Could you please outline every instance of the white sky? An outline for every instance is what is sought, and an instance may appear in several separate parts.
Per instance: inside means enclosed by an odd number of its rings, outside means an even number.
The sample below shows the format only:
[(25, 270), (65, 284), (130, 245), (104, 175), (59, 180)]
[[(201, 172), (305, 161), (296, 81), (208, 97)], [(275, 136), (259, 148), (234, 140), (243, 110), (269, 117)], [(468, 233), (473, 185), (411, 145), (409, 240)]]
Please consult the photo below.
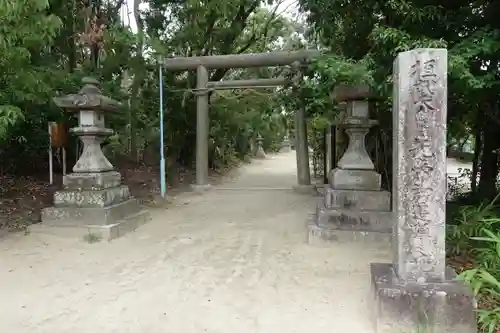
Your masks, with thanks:
[[(298, 9), (298, 0), (280, 0), (281, 2), (278, 8), (277, 12), (287, 16), (293, 19), (297, 19), (299, 14)], [(126, 0), (124, 6), (122, 7), (121, 14), (122, 19), (126, 25), (129, 25), (132, 31), (136, 33), (137, 29), (135, 20), (133, 16), (132, 11), (134, 0)], [(147, 8), (147, 4), (141, 3), (140, 9)], [(273, 10), (275, 5), (270, 6), (266, 4), (263, 6)]]

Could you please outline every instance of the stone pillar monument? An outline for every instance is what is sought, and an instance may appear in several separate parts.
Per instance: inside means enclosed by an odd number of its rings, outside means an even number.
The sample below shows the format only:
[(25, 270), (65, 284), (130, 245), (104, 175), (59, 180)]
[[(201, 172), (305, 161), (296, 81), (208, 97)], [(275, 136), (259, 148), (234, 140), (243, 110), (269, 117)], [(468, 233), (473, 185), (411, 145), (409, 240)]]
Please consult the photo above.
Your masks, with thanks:
[(367, 236), (389, 239), (391, 227), (390, 212), (390, 193), (381, 189), (381, 175), (377, 173), (365, 147), (365, 137), (371, 127), (377, 122), (369, 119), (369, 102), (374, 98), (368, 86), (364, 85), (351, 86), (345, 85), (339, 85), (334, 89), (333, 96), (334, 100), (340, 103), (346, 103), (346, 113), (339, 126), (344, 128), (349, 137), (348, 147), (342, 157), (337, 163), (337, 167), (330, 172), (329, 179), (330, 184), (326, 186), (324, 198), (318, 205), (315, 216), (309, 223), (309, 240), (311, 244), (320, 241), (331, 241), (346, 237), (349, 239)]
[(447, 49), (417, 49), (399, 54), (394, 64), (393, 113), (394, 140), (393, 147), (393, 245), (394, 257), (393, 264), (371, 263), (371, 275), (374, 303), (376, 333), (402, 332), (447, 333), (476, 333), (475, 304), (471, 289), (455, 279), (455, 272), (445, 266), (445, 217), (446, 195), (446, 130), (447, 108)]
[(109, 240), (120, 236), (126, 232), (136, 229), (139, 225), (149, 220), (149, 212), (141, 210), (137, 200), (131, 197), (128, 186), (122, 185), (120, 173), (114, 170), (113, 166), (104, 155), (100, 146), (104, 138), (112, 134), (113, 130), (105, 128), (104, 117), (105, 113), (114, 111), (121, 104), (101, 94), (98, 81), (91, 78), (83, 78), (84, 86), (79, 93), (53, 98), (56, 105), (70, 112), (78, 112), (79, 126), (70, 130), (83, 142), (83, 152), (73, 168), (73, 173), (63, 176), (63, 189), (54, 193), (54, 206), (42, 210), (42, 224), (33, 225), (33, 230), (50, 231), (71, 235), (85, 235), (90, 233), (102, 239)]
[(260, 133), (258, 133), (256, 141), (257, 141), (257, 149), (255, 157), (258, 159), (264, 159), (267, 157), (263, 147), (263, 138)]

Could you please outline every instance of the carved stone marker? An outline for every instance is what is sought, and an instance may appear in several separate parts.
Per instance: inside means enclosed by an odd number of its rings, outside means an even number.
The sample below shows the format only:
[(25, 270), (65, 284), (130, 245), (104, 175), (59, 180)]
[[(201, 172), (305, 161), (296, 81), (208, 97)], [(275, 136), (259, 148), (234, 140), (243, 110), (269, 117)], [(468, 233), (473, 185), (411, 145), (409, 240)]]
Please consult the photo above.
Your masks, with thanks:
[(349, 239), (368, 236), (374, 238), (389, 239), (391, 227), (390, 200), (390, 193), (381, 189), (381, 175), (374, 170), (374, 166), (365, 147), (365, 137), (371, 127), (377, 122), (369, 119), (369, 103), (374, 97), (368, 86), (364, 85), (339, 85), (334, 88), (333, 97), (336, 102), (347, 104), (346, 117), (337, 125), (344, 128), (349, 137), (349, 145), (336, 167), (330, 173), (330, 184), (325, 189), (324, 200), (318, 204), (315, 217), (309, 222), (309, 243), (337, 240), (347, 237)]
[(454, 280), (455, 272), (445, 266), (445, 216), (446, 194), (446, 134), (447, 100), (447, 49), (417, 49), (399, 54), (394, 64), (393, 115), (394, 138), (393, 151), (393, 210), (394, 218), (393, 240), (394, 264), (371, 264), (371, 275), (374, 301), (376, 333), (408, 332), (451, 333), (467, 333), (476, 332), (475, 301), (470, 289), (460, 282)]
[(79, 93), (53, 98), (56, 105), (70, 112), (78, 112), (79, 126), (70, 130), (79, 137), (83, 144), (83, 152), (73, 168), (73, 173), (63, 176), (63, 189), (54, 193), (54, 206), (42, 209), (42, 223), (38, 225), (33, 225), (32, 230), (62, 232), (69, 235), (83, 235), (91, 233), (98, 237), (108, 240), (121, 236), (125, 232), (133, 230), (149, 219), (148, 211), (142, 211), (136, 199), (131, 197), (128, 186), (122, 185), (120, 173), (116, 171), (101, 150), (101, 143), (105, 137), (114, 133), (111, 129), (105, 129), (104, 114), (115, 110), (121, 104), (101, 94), (97, 81), (91, 78), (83, 78), (84, 86)]

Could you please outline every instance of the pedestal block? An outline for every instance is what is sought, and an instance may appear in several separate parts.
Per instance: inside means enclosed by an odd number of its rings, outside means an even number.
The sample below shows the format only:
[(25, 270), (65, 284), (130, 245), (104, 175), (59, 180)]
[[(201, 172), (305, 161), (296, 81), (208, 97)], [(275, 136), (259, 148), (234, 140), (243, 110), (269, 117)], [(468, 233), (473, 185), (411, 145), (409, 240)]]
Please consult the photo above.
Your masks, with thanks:
[(89, 173), (75, 173), (69, 174), (63, 177), (63, 188), (69, 190), (79, 190), (84, 188), (96, 190), (119, 186), (121, 183), (121, 176), (119, 172), (115, 171), (107, 171), (109, 172)]
[(392, 264), (374, 263), (370, 266), (371, 274), (373, 320), (376, 333), (469, 333), (478, 331), (475, 315), (476, 303), (471, 289), (460, 281), (455, 280), (456, 275), (452, 268), (447, 267), (445, 280), (441, 282), (432, 282), (426, 283), (408, 282), (398, 279)]
[(392, 218), (392, 214), (390, 211), (390, 192), (384, 191), (336, 190), (338, 189), (327, 188), (324, 196), (320, 202), (318, 202), (315, 214), (308, 224), (309, 233), (308, 238), (309, 244), (318, 244), (323, 242), (336, 241), (350, 241), (359, 239), (384, 240), (390, 241), (391, 236)]
[(328, 187), (325, 190), (324, 201), (324, 206), (328, 208), (349, 208), (360, 209), (368, 211), (379, 211), (390, 212), (391, 198), (390, 192), (386, 191), (374, 191), (333, 189)]
[(373, 170), (351, 170), (347, 169), (335, 168), (330, 173), (330, 184), (333, 189), (337, 189), (339, 190), (343, 189), (354, 190), (365, 190), (369, 191), (376, 190), (381, 188), (381, 175)]
[[(66, 236), (83, 237), (87, 234), (92, 234), (103, 240), (111, 240), (135, 229), (150, 219), (149, 212), (141, 209), (136, 199), (131, 196), (128, 187), (120, 184), (115, 178), (118, 173), (111, 172), (100, 174), (85, 174), (81, 175), (74, 173), (67, 176), (63, 179), (65, 189), (54, 192), (54, 206), (42, 209), (42, 223), (31, 227), (31, 232), (42, 232)], [(82, 186), (77, 188), (74, 186)]]

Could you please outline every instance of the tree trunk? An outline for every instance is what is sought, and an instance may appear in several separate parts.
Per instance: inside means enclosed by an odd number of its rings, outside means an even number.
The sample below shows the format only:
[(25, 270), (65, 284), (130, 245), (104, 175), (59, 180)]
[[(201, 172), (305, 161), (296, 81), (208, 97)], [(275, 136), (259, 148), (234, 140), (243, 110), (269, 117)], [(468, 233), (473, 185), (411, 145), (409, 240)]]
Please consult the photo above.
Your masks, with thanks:
[[(484, 143), (480, 171), (480, 177), (478, 190), (479, 200), (492, 200), (495, 196), (497, 191), (496, 187), (498, 172), (498, 156), (496, 150), (499, 146), (497, 135), (498, 129), (498, 124), (493, 121), (489, 120), (484, 123)], [(493, 112), (491, 116), (494, 116)]]
[(140, 15), (139, 6), (142, 0), (134, 0), (133, 9), (133, 15), (137, 25), (138, 32), (142, 39), (139, 41), (138, 50), (136, 55), (137, 61), (133, 72), (133, 78), (129, 111), (128, 115), (129, 129), (130, 154), (134, 162), (137, 163), (139, 158), (137, 142), (137, 113), (140, 107), (140, 88), (142, 85), (144, 80), (143, 69), (139, 68), (142, 59), (143, 41), (144, 25)]
[(477, 115), (476, 124), (474, 131), (475, 142), (474, 153), (472, 164), (471, 187), (471, 191), (474, 196), (477, 196), (477, 178), (479, 171), (479, 160), (481, 152), (482, 146), (482, 134), (483, 116), (483, 112), (481, 108), (480, 108)]

